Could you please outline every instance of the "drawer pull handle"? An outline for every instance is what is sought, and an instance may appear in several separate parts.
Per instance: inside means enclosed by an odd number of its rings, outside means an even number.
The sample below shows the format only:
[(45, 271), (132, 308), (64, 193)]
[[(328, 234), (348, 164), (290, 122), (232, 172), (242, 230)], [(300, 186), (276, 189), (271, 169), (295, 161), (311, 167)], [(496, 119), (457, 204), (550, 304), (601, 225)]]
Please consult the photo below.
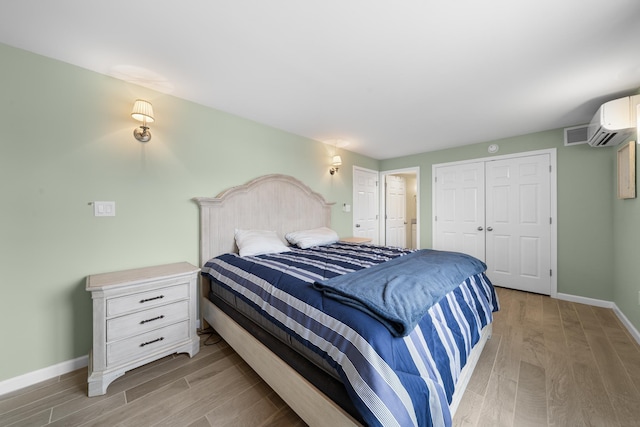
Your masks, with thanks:
[(140, 303), (143, 303), (155, 300), (164, 298), (164, 295), (159, 295), (161, 296), (151, 297), (153, 298), (144, 299), (140, 300)]
[(165, 316), (163, 315), (161, 315), (154, 318), (143, 320), (139, 323), (142, 325), (146, 323), (151, 322), (157, 320), (163, 319)]
[(148, 342), (142, 343), (141, 342), (140, 347), (143, 347), (150, 344), (164, 340), (164, 337), (161, 337), (154, 340)]

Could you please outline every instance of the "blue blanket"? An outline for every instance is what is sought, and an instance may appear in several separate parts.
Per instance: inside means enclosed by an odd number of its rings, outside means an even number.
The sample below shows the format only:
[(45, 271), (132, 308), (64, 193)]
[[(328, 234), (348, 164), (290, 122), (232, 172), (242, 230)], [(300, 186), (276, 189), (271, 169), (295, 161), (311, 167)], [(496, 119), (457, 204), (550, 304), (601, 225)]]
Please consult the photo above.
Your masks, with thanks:
[(383, 323), (393, 335), (401, 337), (409, 334), (427, 311), (445, 295), (471, 276), (486, 271), (486, 265), (481, 261), (466, 254), (423, 249), (375, 266), (314, 283), (314, 287), (329, 297), (343, 302), (369, 314)]

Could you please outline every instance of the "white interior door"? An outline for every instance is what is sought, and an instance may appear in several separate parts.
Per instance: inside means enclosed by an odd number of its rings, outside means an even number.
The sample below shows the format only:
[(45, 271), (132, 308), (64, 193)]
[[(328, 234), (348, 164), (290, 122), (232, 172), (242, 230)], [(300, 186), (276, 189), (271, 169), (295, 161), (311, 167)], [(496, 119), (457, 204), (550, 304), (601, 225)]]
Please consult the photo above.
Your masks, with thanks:
[(391, 246), (406, 247), (407, 224), (406, 211), (406, 182), (404, 177), (393, 175), (386, 175), (386, 193), (385, 200), (386, 204), (385, 215), (386, 245)]
[(487, 274), (495, 285), (548, 295), (555, 294), (556, 283), (551, 273), (555, 251), (555, 232), (552, 223), (555, 192), (552, 187), (551, 160), (552, 154), (510, 156), (501, 159), (434, 166), (434, 223), (433, 248), (466, 253), (485, 261), (487, 265)]
[(488, 268), (488, 275), (495, 285), (550, 295), (551, 286), (551, 253), (550, 249), (551, 229), (550, 180), (549, 155), (541, 155), (486, 162), (486, 261)]
[(435, 169), (434, 186), (434, 249), (461, 252), (474, 256), (481, 260), (485, 261), (485, 246), (484, 225), (485, 201), (484, 162), (476, 162), (439, 167)]
[(353, 235), (357, 237), (363, 237), (370, 238), (373, 244), (378, 244), (379, 240), (378, 235), (379, 226), (378, 213), (378, 172), (359, 168), (354, 168), (353, 177), (353, 198), (354, 202), (353, 213)]

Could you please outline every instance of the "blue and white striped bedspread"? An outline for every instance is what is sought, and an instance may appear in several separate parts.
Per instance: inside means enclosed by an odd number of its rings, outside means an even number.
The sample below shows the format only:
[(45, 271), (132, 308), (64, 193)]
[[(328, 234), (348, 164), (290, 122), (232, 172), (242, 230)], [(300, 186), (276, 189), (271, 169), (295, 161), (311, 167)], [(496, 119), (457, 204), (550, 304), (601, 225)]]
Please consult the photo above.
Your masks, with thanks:
[(498, 311), (498, 301), (492, 285), (483, 273), (471, 276), (432, 307), (411, 333), (404, 337), (393, 337), (383, 324), (361, 311), (324, 296), (311, 285), (315, 282), (362, 269), (409, 253), (400, 249), (338, 243), (332, 245), (307, 249), (294, 249), (290, 252), (242, 258), (234, 254), (225, 254), (211, 260), (203, 267), (202, 274), (210, 277), (254, 307), (266, 317), (327, 360), (339, 373), (352, 400), (366, 422), (373, 426), (447, 426), (451, 424), (450, 403), (458, 377), (473, 346), (478, 342), (482, 328), (492, 321), (492, 312)]

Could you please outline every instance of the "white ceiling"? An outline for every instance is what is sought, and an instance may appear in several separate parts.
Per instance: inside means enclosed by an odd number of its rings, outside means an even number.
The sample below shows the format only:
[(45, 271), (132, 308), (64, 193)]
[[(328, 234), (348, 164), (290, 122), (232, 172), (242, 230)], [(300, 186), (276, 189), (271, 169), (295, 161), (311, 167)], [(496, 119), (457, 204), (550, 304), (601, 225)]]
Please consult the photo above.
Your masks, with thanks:
[(640, 1), (636, 0), (192, 0), (171, 1), (165, 0), (3, 0), (0, 4), (0, 42), (106, 74), (147, 85), (176, 96), (320, 141), (335, 138), (349, 139), (348, 149), (379, 159), (388, 158), (587, 123), (601, 102), (635, 92), (640, 88)]

